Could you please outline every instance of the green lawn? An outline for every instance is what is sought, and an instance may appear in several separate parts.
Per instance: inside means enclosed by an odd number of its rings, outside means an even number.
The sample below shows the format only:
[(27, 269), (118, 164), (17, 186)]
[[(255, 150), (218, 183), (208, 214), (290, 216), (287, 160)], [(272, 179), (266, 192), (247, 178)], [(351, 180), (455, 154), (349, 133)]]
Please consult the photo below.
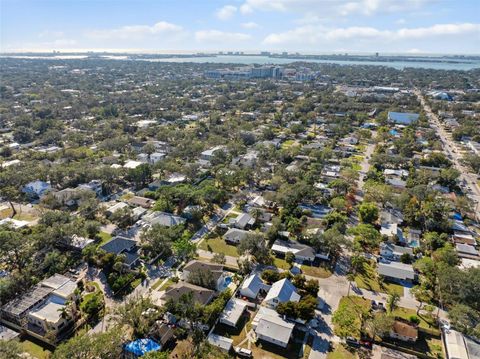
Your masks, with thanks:
[(286, 141), (281, 144), (281, 148), (283, 149), (287, 149), (293, 146), (298, 146), (299, 144), (294, 140), (288, 140)]
[(336, 344), (333, 351), (328, 353), (327, 355), (327, 359), (354, 359), (358, 358), (358, 354), (350, 352), (345, 346), (340, 344)]
[(321, 266), (316, 266), (302, 265), (301, 268), (302, 272), (306, 275), (307, 275), (320, 278), (327, 278), (331, 276), (332, 274), (331, 270), (325, 267)]
[(98, 233), (98, 237), (99, 236), (101, 240), (98, 245), (99, 246), (103, 245), (104, 244), (109, 241), (112, 237), (112, 235), (106, 232), (102, 232), (102, 231)]
[(368, 316), (371, 306), (371, 301), (355, 296), (349, 296), (347, 297), (342, 297), (339, 303), (339, 307), (333, 314), (332, 321), (334, 325), (334, 330), (335, 334), (342, 337), (351, 336), (356, 338), (360, 338), (362, 327), (362, 317)]
[(430, 317), (426, 315), (419, 314), (419, 315), (416, 314), (416, 310), (401, 307), (397, 307), (393, 312), (394, 316), (403, 318), (408, 320), (412, 316), (417, 316), (420, 320), (419, 326), (422, 328), (427, 329), (433, 333), (440, 335), (440, 330), (439, 332), (438, 327), (435, 322), (435, 319)]
[(365, 263), (363, 269), (362, 273), (357, 274), (355, 278), (355, 282), (358, 287), (367, 289), (372, 291), (390, 294), (396, 293), (400, 296), (404, 296), (404, 291), (403, 286), (395, 283), (385, 282), (378, 281), (379, 280), (375, 265), (374, 263)]
[(23, 350), (38, 359), (45, 359), (50, 357), (51, 351), (48, 350), (43, 348), (39, 345), (35, 343), (28, 340), (22, 340), (21, 339), (20, 344)]
[(239, 255), (237, 251), (237, 246), (227, 244), (220, 236), (215, 238), (209, 239), (208, 238), (201, 242), (199, 246), (200, 249), (212, 252), (219, 253), (223, 253), (227, 256), (238, 257)]
[(289, 270), (290, 268), (290, 266), (284, 259), (280, 258), (274, 257), (274, 265), (278, 268), (286, 270)]
[(163, 283), (164, 279), (160, 279), (154, 284), (152, 288), (155, 290), (162, 291), (167, 289), (175, 283), (170, 277), (162, 286), (162, 281)]

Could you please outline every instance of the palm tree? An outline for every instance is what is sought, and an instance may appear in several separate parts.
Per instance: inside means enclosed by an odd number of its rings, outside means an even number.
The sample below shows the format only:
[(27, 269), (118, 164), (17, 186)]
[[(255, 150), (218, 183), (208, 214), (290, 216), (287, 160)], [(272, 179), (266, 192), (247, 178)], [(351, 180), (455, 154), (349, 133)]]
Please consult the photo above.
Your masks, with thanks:
[(394, 292), (395, 293), (390, 294), (387, 300), (387, 308), (390, 313), (391, 313), (395, 310), (400, 299), (400, 295), (398, 293)]

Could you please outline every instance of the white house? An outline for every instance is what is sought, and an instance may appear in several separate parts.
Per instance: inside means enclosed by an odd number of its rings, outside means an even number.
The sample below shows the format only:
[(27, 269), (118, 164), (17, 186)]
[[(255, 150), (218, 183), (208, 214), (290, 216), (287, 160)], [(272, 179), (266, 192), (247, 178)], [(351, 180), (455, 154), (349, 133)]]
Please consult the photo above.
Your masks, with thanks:
[(284, 278), (284, 279), (278, 281), (273, 284), (268, 292), (264, 302), (266, 306), (272, 308), (276, 308), (279, 303), (283, 303), (289, 301), (298, 302), (300, 299), (300, 295), (296, 292), (296, 288), (288, 279)]
[(255, 332), (257, 338), (279, 346), (285, 348), (287, 347), (294, 328), (294, 324), (283, 319), (275, 310), (261, 306), (258, 312), (252, 322), (252, 327)]
[(255, 273), (253, 273), (244, 280), (241, 286), (239, 291), (240, 295), (252, 299), (256, 299), (260, 291), (263, 290), (267, 291), (271, 287), (265, 284), (264, 284), (259, 275)]
[(207, 161), (209, 161), (213, 159), (215, 155), (216, 152), (224, 149), (226, 147), (224, 146), (217, 146), (210, 149), (206, 150), (201, 153), (201, 159)]
[(409, 247), (404, 247), (396, 245), (392, 243), (386, 242), (380, 244), (380, 255), (385, 258), (390, 260), (399, 261), (402, 255), (404, 254), (408, 254), (413, 257), (413, 249)]
[(247, 307), (247, 302), (237, 298), (231, 298), (227, 303), (219, 318), (219, 322), (227, 325), (235, 328), (239, 320)]

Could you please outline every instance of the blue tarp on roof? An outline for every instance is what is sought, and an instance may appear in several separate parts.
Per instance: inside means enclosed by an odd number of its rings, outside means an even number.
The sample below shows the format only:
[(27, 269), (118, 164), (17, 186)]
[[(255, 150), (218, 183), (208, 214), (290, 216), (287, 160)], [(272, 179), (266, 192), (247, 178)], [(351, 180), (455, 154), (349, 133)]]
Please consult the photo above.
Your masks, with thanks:
[(137, 356), (141, 356), (149, 352), (153, 351), (157, 351), (161, 349), (160, 345), (154, 341), (150, 339), (138, 339), (140, 340), (133, 341), (125, 345), (125, 350), (136, 355)]
[(463, 218), (461, 214), (456, 212), (455, 212), (452, 217), (452, 218), (456, 220), (460, 220), (460, 222)]
[(418, 120), (419, 116), (420, 115), (416, 113), (412, 113), (392, 112), (388, 112), (388, 120), (397, 124), (401, 124), (408, 125)]

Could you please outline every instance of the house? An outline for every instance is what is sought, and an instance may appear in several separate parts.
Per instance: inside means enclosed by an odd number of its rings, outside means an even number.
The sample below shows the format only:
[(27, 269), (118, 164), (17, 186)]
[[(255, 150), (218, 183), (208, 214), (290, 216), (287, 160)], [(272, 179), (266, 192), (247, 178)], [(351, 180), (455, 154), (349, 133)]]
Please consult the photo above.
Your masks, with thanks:
[(57, 301), (55, 297), (52, 297), (34, 309), (29, 312), (28, 317), (28, 322), (30, 326), (39, 328), (44, 333), (51, 331), (57, 333), (67, 326), (69, 319), (62, 317), (62, 311), (65, 310), (66, 302), (62, 300)]
[(101, 196), (103, 190), (102, 187), (102, 182), (99, 180), (92, 180), (90, 182), (78, 185), (77, 188), (85, 190), (89, 190), (95, 192), (97, 196)]
[(179, 282), (174, 285), (168, 288), (163, 295), (161, 299), (165, 302), (170, 299), (174, 301), (178, 301), (182, 295), (192, 293), (194, 302), (195, 302), (201, 305), (206, 305), (214, 298), (215, 291), (195, 285), (185, 282)]
[(90, 191), (88, 190), (83, 189), (76, 187), (78, 188), (66, 188), (59, 191), (52, 192), (52, 196), (54, 197), (57, 202), (64, 206), (73, 206), (77, 205), (81, 197), (83, 192)]
[(116, 212), (125, 208), (128, 208), (128, 204), (127, 204), (123, 202), (118, 202), (111, 206), (106, 209), (105, 214), (108, 216), (110, 216)]
[(454, 231), (454, 234), (452, 235), (452, 239), (454, 243), (459, 243), (471, 245), (475, 245), (476, 243), (475, 239), (472, 235), (471, 233), (466, 232)]
[(207, 340), (210, 344), (216, 347), (225, 352), (230, 352), (233, 346), (233, 339), (228, 338), (214, 333), (213, 332), (208, 335)]
[(134, 169), (139, 166), (143, 164), (142, 162), (132, 160), (128, 160), (123, 166), (124, 168), (129, 169)]
[(32, 199), (38, 199), (44, 195), (49, 191), (51, 190), (51, 186), (49, 183), (42, 181), (38, 180), (27, 183), (22, 189), (22, 192)]
[(109, 241), (101, 246), (99, 248), (103, 250), (108, 253), (112, 253), (116, 255), (121, 255), (125, 256), (124, 264), (130, 269), (136, 266), (140, 262), (140, 258), (138, 253), (137, 242), (133, 240), (121, 237), (115, 237)]
[(149, 198), (137, 196), (134, 196), (130, 198), (125, 201), (132, 206), (139, 206), (144, 208), (149, 209), (154, 205), (155, 201), (155, 200)]
[(257, 273), (253, 273), (246, 278), (243, 282), (239, 290), (240, 295), (252, 299), (256, 299), (261, 291), (267, 291), (271, 287), (263, 283), (260, 277)]
[(468, 257), (466, 258), (478, 257), (478, 253), (477, 249), (473, 246), (468, 244), (456, 243), (455, 248), (457, 252), (460, 257)]
[(239, 320), (245, 311), (248, 303), (240, 299), (236, 298), (231, 298), (227, 303), (224, 309), (219, 317), (219, 322), (232, 327), (236, 327)]
[(314, 262), (316, 255), (316, 251), (311, 247), (307, 245), (299, 243), (300, 242), (289, 240), (285, 240), (277, 239), (273, 244), (271, 250), (276, 254), (280, 254), (284, 256), (289, 252), (293, 253), (295, 257), (295, 261), (302, 263), (306, 261), (309, 262)]
[(179, 216), (174, 215), (170, 213), (162, 212), (152, 212), (143, 216), (142, 221), (146, 224), (152, 226), (157, 224), (163, 226), (170, 227), (182, 224), (186, 222), (186, 219)]
[(201, 153), (201, 159), (207, 161), (211, 161), (214, 157), (216, 152), (224, 149), (226, 147), (224, 146), (217, 146), (210, 149), (206, 150)]
[(380, 254), (383, 258), (395, 261), (399, 261), (401, 257), (403, 254), (407, 254), (411, 256), (413, 256), (413, 248), (399, 246), (389, 242), (385, 242), (380, 244)]
[(234, 244), (237, 244), (245, 238), (246, 238), (249, 233), (249, 231), (247, 231), (235, 228), (231, 228), (223, 235), (223, 239), (227, 242)]
[(137, 155), (137, 159), (141, 162), (143, 163), (147, 163), (152, 165), (162, 160), (166, 157), (166, 154), (162, 152), (154, 152), (149, 155), (145, 153), (141, 153)]
[(479, 357), (473, 355), (469, 356), (469, 349), (467, 345), (468, 339), (461, 333), (455, 330), (451, 329), (442, 329), (442, 337), (444, 344), (447, 359), (474, 359)]
[(71, 238), (71, 239), (67, 245), (76, 250), (83, 250), (85, 247), (94, 242), (94, 240), (76, 235), (75, 233)]
[(415, 280), (416, 275), (412, 265), (399, 262), (382, 261), (378, 263), (378, 274), (384, 277), (394, 280), (407, 281), (411, 281)]
[(265, 298), (264, 302), (267, 307), (272, 308), (276, 308), (279, 303), (283, 303), (289, 301), (298, 302), (300, 299), (300, 295), (296, 291), (296, 287), (286, 278), (273, 283)]
[(404, 240), (403, 239), (403, 233), (401, 229), (399, 227), (397, 223), (385, 223), (385, 222), (381, 224), (381, 228), (380, 231), (381, 235), (384, 235), (390, 238), (393, 237), (397, 236), (400, 241)]
[(389, 111), (387, 117), (389, 122), (391, 122), (395, 124), (405, 125), (409, 125), (415, 122), (419, 119), (419, 114), (413, 113), (390, 112)]
[(67, 307), (68, 303), (76, 300), (76, 293), (77, 283), (66, 277), (60, 274), (56, 274), (46, 279), (45, 279), (29, 290), (6, 304), (1, 309), (1, 320), (6, 324), (20, 330), (32, 331), (34, 333), (42, 336), (51, 331), (56, 334), (66, 328), (70, 320), (62, 317), (61, 312)]
[(289, 342), (295, 325), (294, 324), (283, 319), (275, 310), (265, 307), (261, 307), (252, 322), (252, 327), (258, 339), (286, 348)]
[(418, 328), (413, 325), (405, 321), (395, 320), (392, 328), (390, 331), (390, 337), (396, 339), (408, 342), (415, 342), (418, 338)]
[(255, 218), (253, 218), (250, 214), (246, 213), (240, 213), (236, 218), (231, 220), (231, 223), (235, 228), (244, 230), (242, 229), (248, 228), (254, 225), (255, 223)]
[(333, 210), (333, 209), (327, 206), (321, 205), (316, 205), (302, 204), (298, 207), (302, 210), (308, 212), (308, 216), (314, 218), (318, 219), (322, 219)]
[(225, 279), (227, 274), (223, 271), (223, 265), (211, 263), (204, 262), (197, 260), (192, 260), (184, 266), (182, 276), (185, 281), (189, 282), (189, 278), (192, 273), (196, 273), (200, 271), (206, 271), (210, 272), (215, 282), (215, 289), (220, 290), (224, 288)]

